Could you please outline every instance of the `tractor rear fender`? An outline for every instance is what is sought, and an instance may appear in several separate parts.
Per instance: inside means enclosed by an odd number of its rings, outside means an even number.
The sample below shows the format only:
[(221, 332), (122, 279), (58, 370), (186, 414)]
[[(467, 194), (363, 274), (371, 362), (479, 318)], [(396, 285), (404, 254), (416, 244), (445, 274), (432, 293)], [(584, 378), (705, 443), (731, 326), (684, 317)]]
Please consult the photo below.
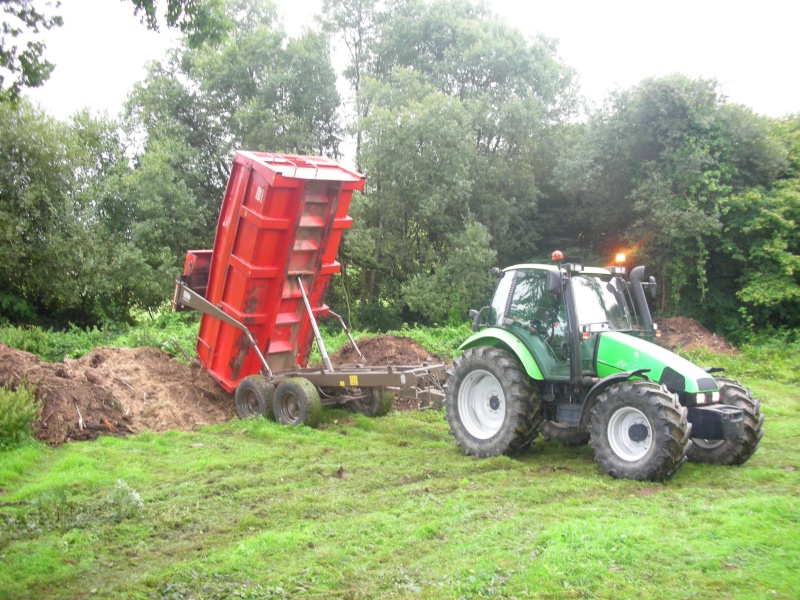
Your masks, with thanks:
[(492, 346), (502, 348), (509, 352), (516, 357), (526, 372), (528, 376), (535, 380), (545, 380), (533, 357), (522, 341), (511, 333), (498, 328), (491, 327), (483, 330), (469, 337), (459, 348), (461, 351), (480, 346)]
[(603, 378), (593, 385), (587, 393), (584, 399), (579, 430), (585, 431), (589, 425), (590, 415), (598, 397), (604, 390), (613, 385), (635, 378), (647, 379), (646, 374), (651, 370), (647, 368), (630, 371), (616, 373)]

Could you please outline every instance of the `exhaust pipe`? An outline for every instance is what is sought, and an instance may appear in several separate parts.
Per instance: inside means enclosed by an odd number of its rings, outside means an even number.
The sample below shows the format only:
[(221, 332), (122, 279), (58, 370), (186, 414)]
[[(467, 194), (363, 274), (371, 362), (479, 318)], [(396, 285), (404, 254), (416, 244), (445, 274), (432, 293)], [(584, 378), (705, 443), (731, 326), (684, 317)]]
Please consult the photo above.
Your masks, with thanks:
[(637, 266), (631, 270), (630, 278), (633, 294), (638, 310), (643, 322), (642, 324), (645, 331), (648, 332), (652, 331), (653, 327), (652, 317), (650, 311), (645, 295), (643, 281), (645, 273), (645, 266)]

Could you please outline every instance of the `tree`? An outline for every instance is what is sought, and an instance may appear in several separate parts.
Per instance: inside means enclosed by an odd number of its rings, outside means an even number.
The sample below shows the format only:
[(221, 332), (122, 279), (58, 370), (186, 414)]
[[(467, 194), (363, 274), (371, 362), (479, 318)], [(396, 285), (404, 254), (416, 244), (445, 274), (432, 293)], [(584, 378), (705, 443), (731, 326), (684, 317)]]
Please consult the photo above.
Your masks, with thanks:
[[(257, 0), (232, 0), (225, 5), (232, 25), (229, 35), (221, 44), (191, 48), (186, 46), (172, 53), (165, 62), (151, 64), (147, 78), (135, 86), (126, 106), (128, 128), (145, 141), (144, 151), (160, 140), (174, 140), (190, 152), (184, 154), (187, 164), (174, 166), (191, 172), (190, 188), (208, 209), (209, 228), (213, 229), (220, 200), (225, 187), (233, 151), (239, 149), (333, 155), (338, 153), (339, 132), (335, 117), (339, 102), (326, 39), (319, 33), (307, 32), (297, 39), (287, 40), (285, 33), (278, 25), (274, 4)], [(200, 180), (194, 179), (196, 173), (202, 173)]]
[[(177, 28), (186, 36), (187, 43), (192, 47), (196, 47), (204, 43), (217, 44), (224, 38), (230, 26), (230, 22), (224, 11), (224, 4), (222, 0), (166, 0), (161, 6), (165, 6), (165, 19), (168, 27)], [(134, 14), (141, 15), (141, 20), (151, 30), (158, 31), (158, 0), (131, 0), (134, 6)]]
[(660, 309), (666, 313), (678, 311), (702, 317), (708, 291), (723, 282), (708, 283), (723, 270), (719, 264), (709, 270), (710, 257), (716, 254), (723, 227), (720, 208), (725, 197), (754, 185), (770, 185), (785, 164), (785, 150), (770, 137), (767, 122), (743, 107), (727, 105), (715, 81), (673, 75), (644, 81), (629, 89), (612, 93), (605, 106), (593, 114), (562, 159), (557, 171), (564, 199), (562, 213), (573, 217), (574, 235), (584, 250), (607, 257), (626, 246), (661, 279)]
[(23, 98), (16, 103), (0, 103), (0, 284), (0, 314), (4, 319), (27, 321), (44, 318), (50, 323), (87, 325), (125, 317), (137, 299), (125, 299), (114, 293), (119, 281), (129, 275), (109, 268), (121, 239), (108, 237), (107, 221), (119, 215), (108, 211), (120, 196), (120, 183), (128, 168), (116, 122), (92, 118), (86, 113), (77, 114), (70, 123), (61, 123), (47, 116)]
[(733, 259), (735, 266), (731, 271), (737, 285), (736, 296), (742, 304), (742, 311), (750, 326), (762, 328), (768, 324), (773, 327), (800, 328), (800, 211), (800, 117), (791, 117), (776, 123), (773, 127), (772, 140), (786, 150), (786, 160), (779, 178), (768, 187), (757, 186), (727, 199), (722, 204), (724, 233), (721, 245), (723, 254)]
[[(33, 0), (0, 0), (5, 15), (0, 38), (0, 101), (15, 101), (23, 88), (33, 88), (41, 86), (49, 77), (55, 65), (43, 58), (45, 43), (38, 37), (44, 30), (63, 25), (61, 16), (48, 16), (36, 8)], [(27, 37), (22, 47), (17, 44)]]
[(351, 258), (361, 269), (361, 305), (375, 304), (384, 298), (401, 311), (402, 284), (418, 272), (429, 272), (434, 261), (446, 250), (446, 234), (462, 229), (462, 219), (468, 212), (467, 200), (469, 192), (468, 167), (470, 140), (464, 126), (468, 117), (460, 103), (421, 81), (419, 75), (410, 70), (398, 69), (386, 84), (373, 80), (365, 82), (361, 99), (372, 107), (369, 116), (362, 120), (363, 141), (359, 161), (368, 173), (366, 191), (352, 207), (358, 228), (346, 239)]

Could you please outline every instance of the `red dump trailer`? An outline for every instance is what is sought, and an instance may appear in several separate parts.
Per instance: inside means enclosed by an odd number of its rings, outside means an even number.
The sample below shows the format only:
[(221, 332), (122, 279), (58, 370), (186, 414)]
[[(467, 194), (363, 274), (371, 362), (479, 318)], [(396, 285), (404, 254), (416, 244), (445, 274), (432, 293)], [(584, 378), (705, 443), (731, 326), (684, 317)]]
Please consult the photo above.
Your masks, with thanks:
[[(365, 364), (332, 366), (317, 326), (317, 319), (330, 316), (338, 319), (360, 357), (358, 350), (342, 319), (323, 303), (331, 276), (341, 269), (335, 258), (343, 232), (353, 224), (347, 213), (353, 192), (364, 188), (364, 177), (325, 158), (305, 156), (239, 151), (235, 155), (219, 218), (213, 249), (188, 251), (183, 272), (176, 283), (175, 308), (193, 308), (203, 312), (196, 348), (202, 366), (234, 397), (238, 415), (243, 418), (264, 414), (287, 424), (317, 425), (321, 405), (349, 404), (367, 414), (378, 416), (388, 411), (394, 393), (437, 403), (442, 397), (441, 382), (444, 372), (443, 364), (372, 367)], [(322, 359), (322, 367), (308, 367), (309, 354), (316, 340)]]

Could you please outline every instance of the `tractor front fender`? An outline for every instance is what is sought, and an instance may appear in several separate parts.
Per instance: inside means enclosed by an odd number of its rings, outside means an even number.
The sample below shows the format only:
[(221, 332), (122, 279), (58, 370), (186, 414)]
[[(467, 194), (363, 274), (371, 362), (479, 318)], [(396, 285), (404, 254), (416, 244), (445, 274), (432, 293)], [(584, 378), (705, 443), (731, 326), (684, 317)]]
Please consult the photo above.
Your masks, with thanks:
[(483, 346), (492, 346), (502, 348), (506, 350), (516, 357), (526, 372), (528, 376), (535, 380), (545, 380), (539, 368), (530, 352), (521, 340), (509, 332), (498, 328), (489, 328), (476, 333), (468, 338), (459, 348), (462, 351), (476, 347)]

